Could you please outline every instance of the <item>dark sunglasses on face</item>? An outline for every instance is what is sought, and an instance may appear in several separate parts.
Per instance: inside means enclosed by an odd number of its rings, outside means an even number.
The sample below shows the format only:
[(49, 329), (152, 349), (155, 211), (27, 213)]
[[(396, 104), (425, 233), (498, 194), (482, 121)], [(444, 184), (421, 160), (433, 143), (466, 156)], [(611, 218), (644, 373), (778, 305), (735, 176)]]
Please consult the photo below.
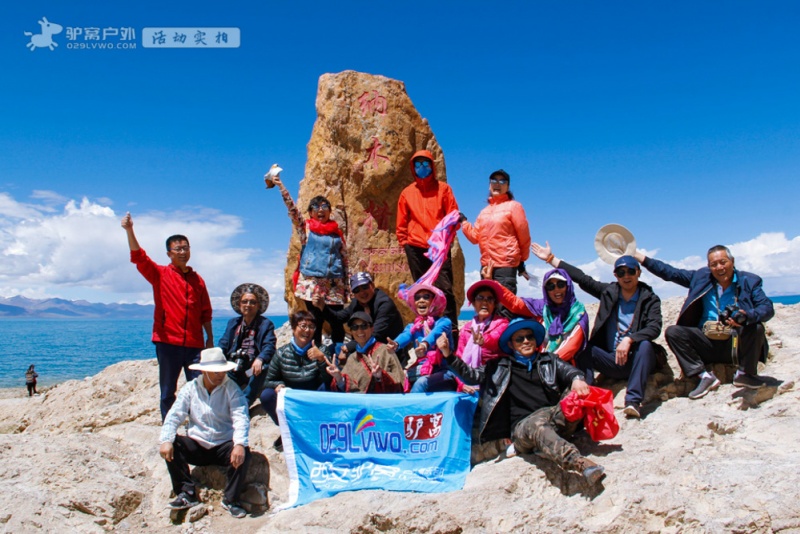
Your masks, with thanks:
[(532, 333), (528, 334), (521, 334), (513, 337), (512, 339), (514, 343), (522, 343), (525, 341), (531, 341), (535, 342), (536, 340), (535, 335)]
[(419, 292), (414, 295), (414, 301), (422, 300), (426, 300), (429, 301), (433, 299), (433, 294), (425, 292)]
[(258, 303), (258, 301), (253, 299), (243, 299), (239, 302), (243, 305), (257, 305)]
[(553, 282), (548, 282), (545, 286), (546, 291), (551, 291), (557, 288), (560, 289), (564, 289), (567, 285), (568, 284), (564, 281), (557, 281)]
[(504, 185), (508, 184), (508, 180), (504, 179), (501, 179), (491, 178), (490, 181), (491, 184), (498, 185)]
[(637, 270), (633, 268), (627, 267), (620, 267), (614, 271), (615, 276), (619, 278), (623, 278), (626, 274), (632, 276), (636, 274)]
[(369, 288), (369, 284), (365, 284), (367, 285), (362, 285), (352, 289), (352, 294), (356, 295), (363, 291), (368, 289)]
[(483, 302), (492, 303), (496, 300), (494, 296), (486, 295), (487, 296), (481, 295), (479, 295), (474, 298), (475, 302)]
[(353, 331), (367, 330), (372, 326), (366, 323), (356, 323), (358, 324), (354, 324), (350, 325), (350, 330)]
[(311, 210), (314, 211), (327, 211), (331, 209), (330, 205), (326, 203), (321, 203), (323, 204), (312, 204), (311, 206)]

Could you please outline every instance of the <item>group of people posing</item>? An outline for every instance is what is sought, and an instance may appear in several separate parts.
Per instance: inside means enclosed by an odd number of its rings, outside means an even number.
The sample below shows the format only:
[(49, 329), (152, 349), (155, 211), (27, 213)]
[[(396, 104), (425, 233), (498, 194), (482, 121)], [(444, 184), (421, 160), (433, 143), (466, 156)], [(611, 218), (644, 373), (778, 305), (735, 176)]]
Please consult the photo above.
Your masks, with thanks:
[[(736, 387), (759, 388), (765, 383), (757, 374), (758, 360), (765, 360), (767, 347), (763, 324), (774, 312), (757, 275), (737, 270), (730, 250), (719, 245), (707, 252), (708, 266), (697, 270), (679, 269), (639, 253), (619, 257), (612, 268), (616, 282), (601, 283), (553, 254), (550, 244), (532, 244), (525, 212), (510, 192), (510, 175), (501, 169), (490, 174), (488, 205), (471, 224), (463, 214), (457, 222), (467, 239), (480, 246), (482, 279), (466, 290), (475, 315), (459, 329), (449, 252), (434, 283), (414, 283), (404, 297), (415, 318), (406, 325), (393, 300), (364, 272), (349, 273), (344, 235), (331, 216), (331, 202), (322, 196), (312, 198), (304, 218), (277, 175), (267, 182), (278, 186), (303, 247), (293, 282), (294, 293), (306, 306), (290, 315), (292, 341), (277, 349), (273, 322), (264, 315), (270, 302), (266, 289), (256, 284), (241, 284), (231, 294), (231, 305), (238, 315), (230, 320), (222, 337), (215, 344), (211, 324), (211, 305), (203, 279), (188, 266), (190, 247), (186, 236), (171, 236), (166, 243), (170, 265), (159, 266), (138, 246), (130, 213), (121, 220), (128, 237), (132, 262), (153, 287), (155, 306), (153, 335), (160, 372), (162, 428), (161, 454), (167, 462), (176, 498), (169, 507), (181, 510), (199, 503), (187, 465), (227, 464), (229, 477), (222, 505), (236, 518), (246, 515), (237, 497), (249, 460), (249, 409), (258, 400), (276, 425), (278, 392), (283, 388), (364, 393), (415, 393), (455, 391), (481, 395), (476, 424), (479, 441), (506, 440), (506, 455), (537, 453), (595, 484), (604, 476), (603, 467), (583, 456), (569, 438), (582, 422), (566, 420), (558, 402), (571, 391), (581, 398), (588, 394), (597, 374), (628, 381), (623, 414), (630, 418), (640, 418), (648, 374), (666, 363), (666, 351), (654, 341), (662, 331), (661, 301), (651, 287), (639, 280), (643, 267), (657, 276), (690, 289), (676, 325), (668, 327), (664, 336), (685, 377), (698, 382), (688, 397), (699, 399), (721, 385), (708, 364), (720, 362), (738, 365), (733, 382)], [(398, 200), (396, 237), (405, 251), (412, 277), (418, 281), (433, 266), (426, 253), (431, 232), (445, 217), (459, 211), (450, 186), (436, 179), (434, 159), (429, 151), (419, 151), (409, 161), (415, 181), (403, 190)], [(551, 266), (542, 279), (542, 298), (518, 298), (515, 283), (531, 253)], [(584, 305), (576, 299), (574, 283), (601, 302), (591, 330)], [(181, 369), (189, 383), (175, 396)], [(188, 435), (177, 435), (177, 428), (189, 417)], [(323, 323), (330, 325), (330, 338), (322, 341)]]

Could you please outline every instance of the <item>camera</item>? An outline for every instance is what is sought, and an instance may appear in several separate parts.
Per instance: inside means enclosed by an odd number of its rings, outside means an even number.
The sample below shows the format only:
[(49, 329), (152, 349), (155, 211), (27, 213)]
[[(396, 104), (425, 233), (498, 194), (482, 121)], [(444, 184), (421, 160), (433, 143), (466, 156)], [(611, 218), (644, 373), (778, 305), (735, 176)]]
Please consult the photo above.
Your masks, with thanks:
[(232, 353), (228, 356), (228, 360), (233, 362), (237, 365), (233, 370), (234, 374), (238, 376), (243, 376), (250, 367), (250, 361), (246, 351), (241, 348)]
[(739, 310), (736, 304), (730, 304), (720, 311), (718, 321), (723, 324), (727, 323), (727, 319), (731, 319), (740, 325), (744, 325), (747, 321), (747, 317), (745, 313)]

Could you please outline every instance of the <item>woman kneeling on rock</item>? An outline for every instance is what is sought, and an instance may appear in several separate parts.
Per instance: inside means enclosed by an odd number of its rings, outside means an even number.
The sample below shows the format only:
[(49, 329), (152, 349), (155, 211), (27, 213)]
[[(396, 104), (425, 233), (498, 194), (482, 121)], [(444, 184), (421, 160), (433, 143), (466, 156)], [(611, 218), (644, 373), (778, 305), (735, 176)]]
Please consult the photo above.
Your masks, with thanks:
[(479, 420), (479, 435), (481, 443), (493, 440), (511, 439), (508, 455), (535, 453), (556, 463), (563, 469), (581, 473), (587, 482), (593, 486), (604, 476), (603, 467), (582, 456), (576, 446), (567, 440), (578, 427), (580, 420), (573, 422), (566, 421), (559, 402), (568, 390), (575, 391), (581, 398), (590, 393), (582, 372), (552, 354), (538, 352), (545, 335), (544, 327), (533, 319), (518, 319), (512, 320), (500, 339), (500, 348), (511, 355), (489, 361), (483, 368), (473, 368), (451, 353), (446, 362), (468, 382), (481, 384), (482, 402)]

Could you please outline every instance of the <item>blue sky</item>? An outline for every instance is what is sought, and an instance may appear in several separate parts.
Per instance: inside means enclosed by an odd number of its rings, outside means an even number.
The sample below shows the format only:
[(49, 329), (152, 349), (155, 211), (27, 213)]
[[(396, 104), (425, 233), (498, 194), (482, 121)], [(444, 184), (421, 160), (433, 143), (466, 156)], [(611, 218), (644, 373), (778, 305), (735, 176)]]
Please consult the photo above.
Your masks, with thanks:
[[(262, 174), (276, 161), (284, 167), (283, 179), (296, 196), (315, 116), (314, 103), (319, 75), (351, 69), (401, 79), (419, 112), (427, 118), (445, 154), (448, 178), (462, 209), (472, 221), (485, 204), (486, 177), (500, 166), (512, 175), (512, 189), (527, 210), (534, 241), (550, 240), (556, 254), (608, 280), (611, 269), (598, 261), (592, 244), (596, 229), (609, 222), (622, 223), (633, 231), (640, 247), (664, 260), (691, 267), (701, 265), (704, 251), (716, 242), (734, 246), (738, 266), (764, 275), (768, 294), (800, 294), (800, 219), (796, 216), (800, 162), (800, 4), (789, 2), (516, 2), (497, 7), (485, 2), (266, 2), (260, 3), (136, 2), (48, 2), (7, 5), (0, 23), (0, 253), (0, 295), (53, 296), (101, 301), (149, 301), (149, 288), (129, 263), (119, 218), (130, 209), (143, 246), (161, 261), (162, 240), (171, 232), (187, 233), (193, 243), (193, 264), (207, 280), (216, 305), (224, 307), (232, 287), (247, 279), (269, 287), (277, 313), (291, 227), (278, 195), (263, 190)], [(38, 33), (41, 17), (66, 27), (135, 28), (136, 49), (70, 50), (66, 30), (54, 37), (58, 48), (28, 50), (26, 32)], [(239, 27), (242, 46), (234, 49), (154, 49), (141, 46), (143, 27)], [(463, 239), (469, 281), (477, 276), (479, 251)], [(683, 293), (671, 285), (656, 286), (667, 295)]]

